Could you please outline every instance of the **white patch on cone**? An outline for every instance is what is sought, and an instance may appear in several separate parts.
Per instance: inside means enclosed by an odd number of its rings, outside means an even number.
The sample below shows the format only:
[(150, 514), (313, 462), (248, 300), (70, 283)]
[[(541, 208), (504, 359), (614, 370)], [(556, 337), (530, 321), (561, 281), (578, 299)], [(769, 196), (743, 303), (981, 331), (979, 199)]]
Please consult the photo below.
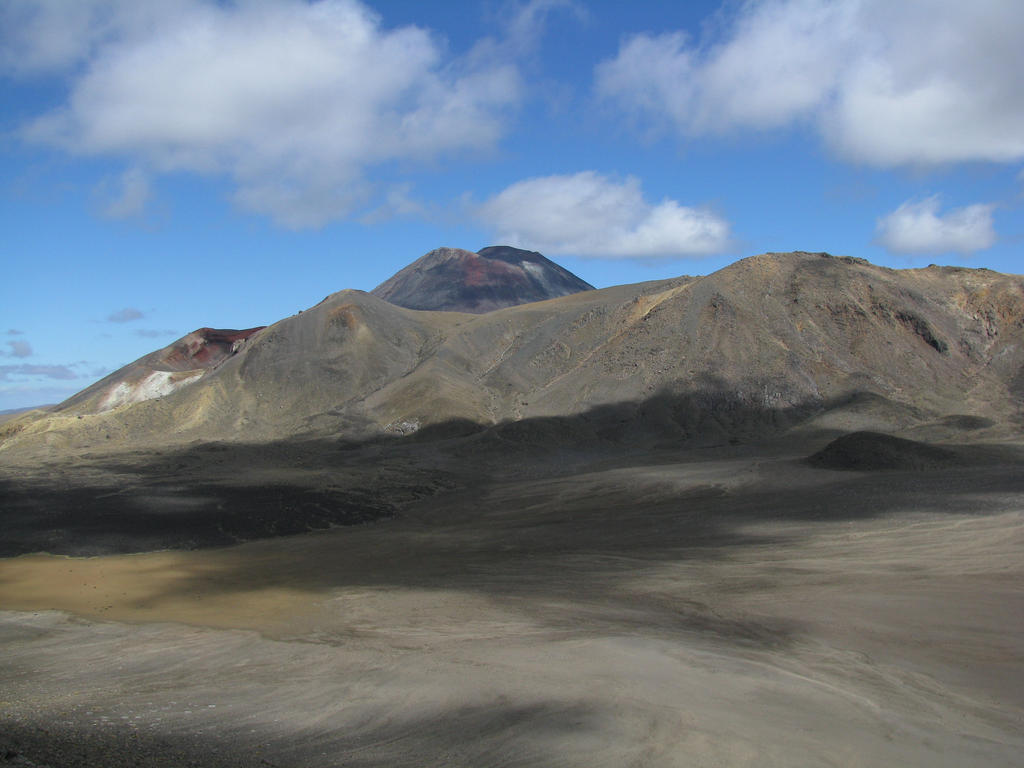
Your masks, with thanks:
[(550, 292), (558, 291), (560, 293), (565, 293), (560, 289), (556, 289), (552, 283), (547, 272), (542, 265), (531, 262), (524, 261), (519, 264), (526, 272), (538, 280), (544, 288)]
[(121, 382), (111, 389), (102, 402), (100, 408), (105, 411), (127, 404), (136, 403), (168, 395), (175, 390), (192, 383), (205, 372), (200, 370), (183, 373), (179, 373), (163, 371), (154, 371), (145, 378), (135, 383)]

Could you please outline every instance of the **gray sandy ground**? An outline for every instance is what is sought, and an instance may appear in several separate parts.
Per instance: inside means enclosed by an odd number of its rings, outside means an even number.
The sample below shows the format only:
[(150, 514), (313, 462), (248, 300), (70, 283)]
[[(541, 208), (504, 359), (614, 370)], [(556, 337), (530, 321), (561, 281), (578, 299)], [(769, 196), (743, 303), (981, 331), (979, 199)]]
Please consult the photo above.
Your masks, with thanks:
[(916, 472), (842, 472), (809, 467), (796, 449), (757, 456), (708, 452), (615, 462), (528, 481), (496, 473), (478, 485), (420, 500), (392, 520), (216, 549), (82, 558), (30, 555), (0, 563), (0, 762), (56, 766), (829, 766), (1019, 766), (1024, 746), (1024, 479), (1019, 461), (995, 461)]

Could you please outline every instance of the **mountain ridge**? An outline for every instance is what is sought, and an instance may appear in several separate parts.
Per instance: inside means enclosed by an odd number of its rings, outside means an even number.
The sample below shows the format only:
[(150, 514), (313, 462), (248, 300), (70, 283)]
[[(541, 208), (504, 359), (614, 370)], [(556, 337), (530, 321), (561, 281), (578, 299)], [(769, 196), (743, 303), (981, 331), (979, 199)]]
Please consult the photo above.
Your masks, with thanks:
[(408, 310), (361, 291), (339, 291), (309, 310), (253, 332), (215, 366), (175, 372), (181, 386), (145, 399), (104, 405), (118, 379), (82, 398), (87, 389), (45, 414), (9, 421), (0, 451), (49, 445), (104, 445), (108, 433), (113, 441), (267, 440), (293, 436), (405, 435), (443, 423), (469, 423), (484, 428), (534, 419), (570, 417), (614, 406), (623, 424), (594, 424), (594, 432), (626, 440), (629, 432), (668, 439), (724, 440), (771, 426), (742, 424), (739, 414), (750, 410), (790, 423), (813, 418), (819, 426), (883, 429), (932, 422), (952, 415), (972, 415), (992, 423), (1019, 426), (1024, 395), (1024, 278), (982, 270), (934, 267), (897, 271), (848, 257), (796, 252), (748, 257), (705, 277), (684, 277), (590, 291), (480, 314)]

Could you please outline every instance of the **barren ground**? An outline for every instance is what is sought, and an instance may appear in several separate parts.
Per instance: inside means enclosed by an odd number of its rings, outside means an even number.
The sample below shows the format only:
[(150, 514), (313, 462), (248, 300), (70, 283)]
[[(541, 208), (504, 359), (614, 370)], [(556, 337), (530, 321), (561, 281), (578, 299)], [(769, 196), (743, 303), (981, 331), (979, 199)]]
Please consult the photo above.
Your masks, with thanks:
[[(757, 448), (655, 453), (638, 459), (578, 462), (555, 474), (500, 466), (421, 499), (408, 492), (396, 518), (216, 548), (80, 557), (29, 554), (0, 561), (0, 763), (45, 766), (796, 766), (1019, 766), (1024, 745), (1024, 474), (1017, 446), (978, 450), (981, 459), (942, 469), (913, 472), (847, 472), (817, 469), (800, 462), (809, 445), (780, 444)], [(321, 491), (315, 465), (302, 475)]]

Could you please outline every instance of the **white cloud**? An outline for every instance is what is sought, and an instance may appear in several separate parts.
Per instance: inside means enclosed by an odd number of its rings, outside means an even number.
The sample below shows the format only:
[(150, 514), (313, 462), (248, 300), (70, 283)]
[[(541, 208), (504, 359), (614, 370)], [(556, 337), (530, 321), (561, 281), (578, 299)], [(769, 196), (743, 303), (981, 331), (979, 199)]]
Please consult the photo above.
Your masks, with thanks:
[(107, 322), (120, 323), (130, 322), (144, 318), (144, 313), (136, 308), (132, 307), (127, 307), (113, 313), (107, 317)]
[(633, 177), (618, 181), (591, 171), (569, 174), (528, 179), (515, 183), (477, 207), (477, 215), (503, 242), (551, 254), (612, 258), (645, 258), (699, 256), (720, 252), (729, 248), (729, 223), (708, 210), (685, 207), (670, 198), (654, 205), (644, 200), (639, 180)]
[(539, 40), (543, 37), (550, 15), (558, 10), (570, 13), (579, 19), (585, 19), (587, 15), (586, 8), (573, 0), (529, 0), (521, 5), (508, 4), (504, 7), (508, 17), (504, 25), (506, 29), (505, 46), (515, 52), (529, 51), (535, 48)]
[[(519, 100), (520, 82), (515, 66), (479, 56), (447, 60), (441, 43), (420, 27), (384, 29), (376, 15), (356, 0), (326, 0), (316, 3), (288, 0), (219, 4), (209, 0), (169, 1), (152, 4), (115, 3), (77, 23), (84, 42), (73, 51), (56, 44), (65, 26), (51, 3), (42, 3), (34, 16), (17, 2), (18, 11), (34, 23), (14, 34), (27, 57), (67, 66), (79, 61), (67, 103), (26, 126), (25, 137), (77, 153), (122, 157), (150, 172), (186, 171), (230, 175), (236, 184), (237, 203), (292, 227), (316, 226), (348, 214), (371, 193), (367, 170), (397, 161), (425, 161), (447, 153), (490, 148), (501, 135), (507, 109)], [(140, 21), (137, 4), (155, 9)]]
[(141, 3), (135, 0), (5, 0), (0, 6), (0, 72), (20, 77), (51, 73), (79, 64), (91, 56), (97, 48), (127, 34), (139, 34), (168, 14), (194, 5), (193, 0), (149, 0)]
[(614, 59), (600, 63), (596, 71), (597, 94), (625, 108), (642, 123), (663, 123), (689, 136), (723, 133), (742, 128), (772, 129), (807, 121), (814, 125), (837, 152), (850, 159), (885, 166), (980, 160), (1002, 162), (1024, 159), (1024, 105), (1019, 86), (1019, 73), (1024, 70), (1024, 47), (1020, 43), (1020, 30), (1024, 28), (1024, 4), (1014, 0), (981, 0), (970, 4), (955, 0), (897, 3), (886, 0), (764, 0), (744, 4), (723, 38), (712, 44), (692, 41), (680, 33), (635, 36), (625, 41)]
[(118, 187), (115, 195), (103, 206), (103, 214), (109, 218), (118, 219), (130, 218), (142, 214), (150, 195), (150, 186), (148, 176), (138, 168), (132, 168), (125, 171), (118, 180)]
[(992, 217), (993, 206), (989, 204), (977, 204), (950, 210), (944, 214), (939, 214), (940, 200), (936, 195), (920, 201), (907, 201), (891, 213), (879, 219), (876, 230), (877, 241), (891, 252), (907, 254), (939, 254), (953, 252), (966, 254), (992, 247), (996, 240)]

